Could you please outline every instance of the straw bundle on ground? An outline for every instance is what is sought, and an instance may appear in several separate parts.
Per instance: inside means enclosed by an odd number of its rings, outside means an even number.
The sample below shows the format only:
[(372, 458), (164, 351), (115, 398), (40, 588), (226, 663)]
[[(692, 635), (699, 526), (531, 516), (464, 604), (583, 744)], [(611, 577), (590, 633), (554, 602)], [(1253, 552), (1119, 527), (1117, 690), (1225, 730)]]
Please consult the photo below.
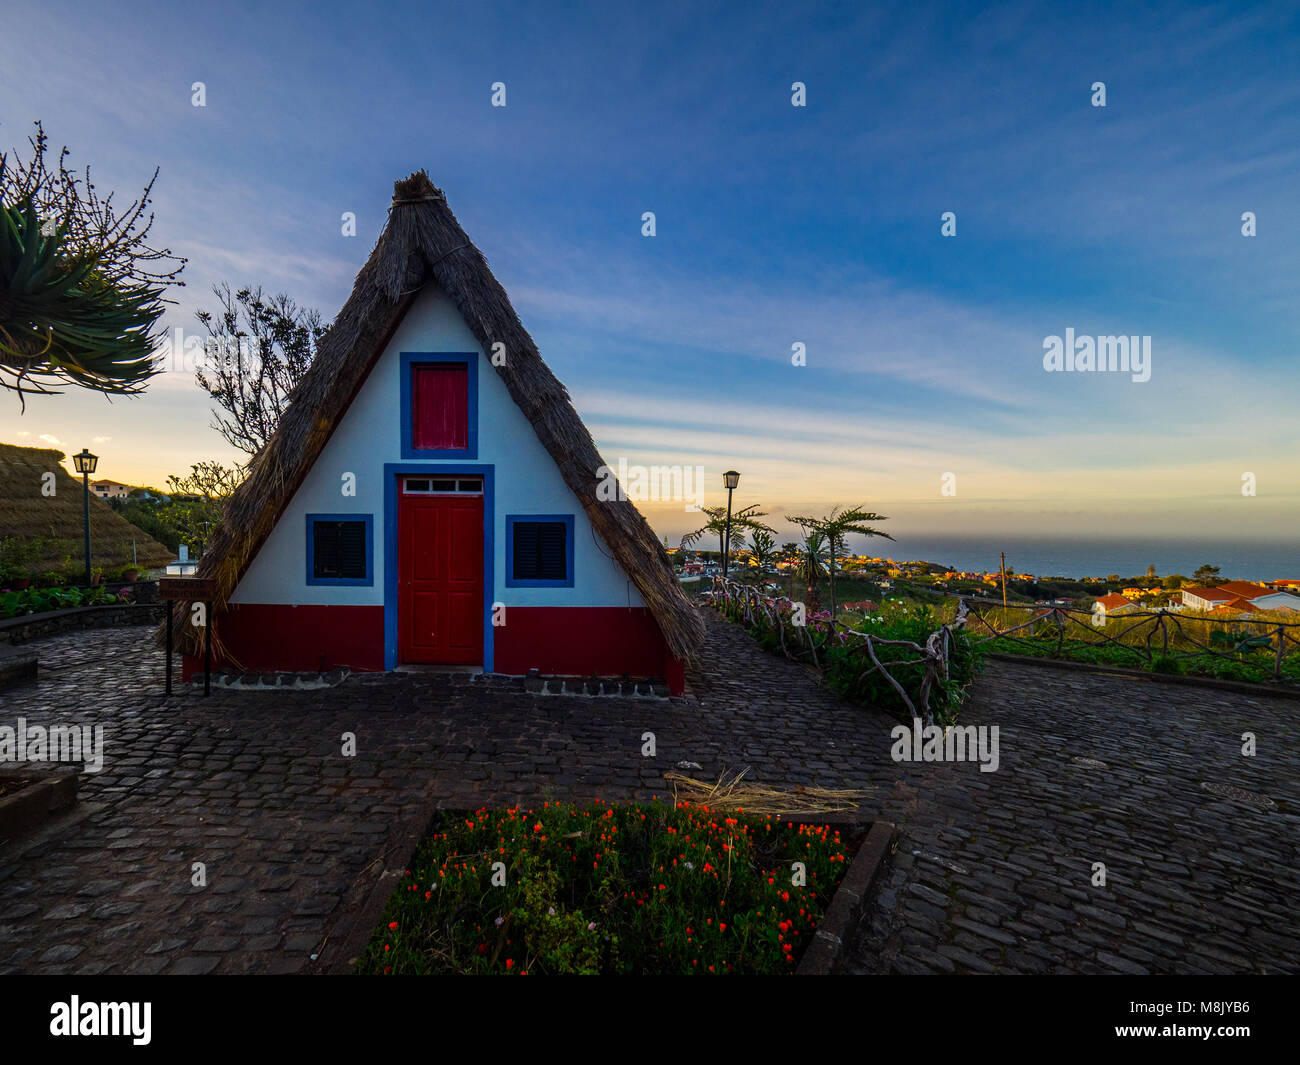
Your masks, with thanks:
[(725, 772), (713, 783), (695, 779), (675, 771), (665, 772), (664, 777), (673, 787), (674, 802), (687, 801), (693, 804), (728, 810), (743, 809), (747, 814), (772, 815), (825, 813), (856, 809), (860, 800), (866, 798), (866, 790), (817, 788), (798, 785), (785, 789), (779, 789), (752, 782), (741, 782), (750, 770), (746, 769), (729, 777)]
[[(680, 588), (664, 549), (630, 500), (597, 500), (598, 470), (604, 463), (563, 386), (546, 365), (494, 275), (424, 171), (396, 183), (389, 220), (339, 316), (320, 343), (316, 359), (296, 390), (276, 432), (251, 464), (250, 474), (233, 496), (198, 568), (198, 576), (216, 579), (215, 638), (220, 639), (220, 611), (346, 411), (422, 287), (433, 283), (448, 295), (486, 352), (504, 344), (505, 363), (494, 368), (557, 465), (605, 544), (639, 590), (674, 656), (689, 660), (704, 636), (704, 624)], [(198, 635), (182, 624), (186, 652), (198, 651)], [(177, 604), (177, 617), (182, 618), (185, 604)]]

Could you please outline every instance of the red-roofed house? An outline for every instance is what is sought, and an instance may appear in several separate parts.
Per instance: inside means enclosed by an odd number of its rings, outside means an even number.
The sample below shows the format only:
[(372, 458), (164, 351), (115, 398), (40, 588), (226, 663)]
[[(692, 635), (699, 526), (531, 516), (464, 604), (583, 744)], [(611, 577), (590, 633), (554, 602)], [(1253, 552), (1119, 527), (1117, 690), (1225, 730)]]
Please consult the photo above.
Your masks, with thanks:
[(1096, 599), (1094, 603), (1094, 610), (1108, 614), (1120, 614), (1142, 610), (1143, 606), (1121, 594), (1110, 594)]
[(1246, 581), (1231, 581), (1216, 587), (1183, 588), (1183, 605), (1185, 609), (1199, 611), (1214, 611), (1225, 607), (1236, 613), (1242, 612), (1235, 604), (1243, 601), (1251, 610), (1246, 612), (1265, 611), (1300, 612), (1300, 597)]
[(1216, 607), (1211, 612), (1212, 614), (1238, 617), (1244, 614), (1259, 613), (1260, 609), (1247, 599), (1237, 597), (1224, 604)]

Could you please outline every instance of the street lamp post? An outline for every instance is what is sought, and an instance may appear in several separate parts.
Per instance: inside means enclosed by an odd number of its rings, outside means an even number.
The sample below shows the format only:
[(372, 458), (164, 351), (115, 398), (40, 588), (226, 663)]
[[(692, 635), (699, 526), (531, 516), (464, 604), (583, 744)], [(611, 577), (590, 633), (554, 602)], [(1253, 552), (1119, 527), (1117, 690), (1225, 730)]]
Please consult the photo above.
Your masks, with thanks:
[(730, 546), (730, 531), (732, 508), (732, 494), (738, 483), (740, 475), (737, 471), (732, 470), (724, 473), (724, 485), (728, 491), (727, 515), (724, 535), (723, 558), (723, 566), (722, 573), (724, 580), (727, 578)]
[(83, 447), (82, 452), (73, 456), (74, 465), (76, 469), (83, 477), (83, 512), (84, 528), (85, 584), (89, 587), (91, 583), (91, 549), (89, 507), (89, 494), (88, 479), (90, 474), (94, 473), (97, 465), (98, 457)]

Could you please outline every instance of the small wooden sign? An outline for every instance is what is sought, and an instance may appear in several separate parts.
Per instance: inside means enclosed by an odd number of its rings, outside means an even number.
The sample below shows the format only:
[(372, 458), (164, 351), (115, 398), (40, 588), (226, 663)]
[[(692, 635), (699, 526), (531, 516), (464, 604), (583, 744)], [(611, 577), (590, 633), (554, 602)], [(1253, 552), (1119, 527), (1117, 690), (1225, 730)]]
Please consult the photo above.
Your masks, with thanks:
[(158, 578), (158, 595), (160, 600), (206, 602), (211, 602), (215, 596), (215, 578), (182, 577)]

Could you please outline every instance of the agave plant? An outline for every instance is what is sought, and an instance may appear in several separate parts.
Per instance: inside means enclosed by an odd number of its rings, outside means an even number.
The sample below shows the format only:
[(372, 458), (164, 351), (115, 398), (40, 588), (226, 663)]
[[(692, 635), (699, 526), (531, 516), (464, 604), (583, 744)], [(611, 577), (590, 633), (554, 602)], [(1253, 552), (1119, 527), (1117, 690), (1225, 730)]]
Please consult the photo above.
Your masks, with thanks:
[(52, 226), (40, 219), (32, 201), (0, 206), (0, 383), (19, 392), (53, 393), (63, 383), (116, 394), (137, 394), (156, 372), (151, 355), (157, 338), (153, 331), (162, 311), (162, 289), (158, 286), (113, 284), (104, 277), (93, 258), (69, 253), (65, 243), (67, 225)]
[(166, 287), (179, 282), (186, 261), (148, 243), (154, 216), (148, 210), (157, 169), (139, 198), (120, 211), (113, 204), (114, 195), (100, 196), (87, 168), (82, 176), (66, 166), (67, 148), (62, 149), (55, 166), (47, 166), (48, 139), (38, 121), (29, 143), (33, 152), (25, 162), (0, 151), (0, 386), (17, 392), (54, 393), (69, 384), (113, 394), (137, 394), (157, 371), (150, 361)]

